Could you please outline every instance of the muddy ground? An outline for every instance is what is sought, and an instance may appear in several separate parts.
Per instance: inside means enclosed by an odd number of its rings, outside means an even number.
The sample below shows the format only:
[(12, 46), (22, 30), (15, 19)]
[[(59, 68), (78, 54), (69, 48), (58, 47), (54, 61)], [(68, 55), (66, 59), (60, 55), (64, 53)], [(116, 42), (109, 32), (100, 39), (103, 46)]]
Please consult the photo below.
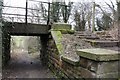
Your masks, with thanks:
[(29, 52), (23, 49), (17, 49), (12, 52), (14, 53), (11, 53), (11, 59), (9, 63), (3, 70), (3, 78), (10, 78), (8, 79), (13, 78), (11, 79), (18, 78), (55, 78), (55, 77), (51, 71), (46, 67), (42, 66), (41, 61), (40, 63), (39, 53), (35, 53), (29, 54), (27, 53)]

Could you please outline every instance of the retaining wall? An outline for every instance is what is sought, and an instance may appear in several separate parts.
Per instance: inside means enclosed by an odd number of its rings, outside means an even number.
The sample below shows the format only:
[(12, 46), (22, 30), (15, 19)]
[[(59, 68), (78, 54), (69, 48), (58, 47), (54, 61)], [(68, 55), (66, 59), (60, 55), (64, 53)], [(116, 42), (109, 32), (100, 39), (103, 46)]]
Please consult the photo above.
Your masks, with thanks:
[(49, 67), (59, 78), (76, 79), (80, 78), (84, 79), (89, 78), (118, 78), (119, 76), (119, 63), (120, 61), (119, 56), (120, 56), (117, 51), (108, 50), (99, 48), (91, 49), (82, 49), (76, 50), (77, 53), (80, 59), (77, 61), (75, 61), (64, 56), (63, 54), (65, 53), (64, 50), (64, 44), (62, 44), (62, 34), (68, 34), (73, 33), (75, 32), (70, 30), (71, 26), (67, 24), (53, 24), (52, 28), (51, 29), (51, 35), (49, 35), (49, 39), (47, 45), (48, 61), (48, 65)]

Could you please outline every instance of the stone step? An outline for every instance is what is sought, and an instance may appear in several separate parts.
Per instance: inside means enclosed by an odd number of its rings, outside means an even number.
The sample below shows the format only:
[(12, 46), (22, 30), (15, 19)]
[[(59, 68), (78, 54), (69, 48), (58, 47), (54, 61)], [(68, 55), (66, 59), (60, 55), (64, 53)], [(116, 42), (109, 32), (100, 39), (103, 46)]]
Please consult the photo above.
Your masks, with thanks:
[(112, 50), (120, 52), (118, 51), (120, 51), (120, 47), (104, 47), (104, 49)]
[(119, 69), (120, 57), (119, 59), (120, 55), (118, 51), (104, 49), (98, 48), (93, 48), (91, 49), (79, 49), (76, 51), (80, 58), (79, 64), (80, 66), (81, 67), (79, 72), (81, 72), (81, 76), (91, 78), (91, 77), (94, 78), (116, 78), (116, 80), (119, 76), (118, 73), (120, 73)]
[(85, 36), (76, 36), (76, 37), (81, 39), (85, 39)]
[(101, 38), (99, 39), (104, 39), (109, 40), (107, 39), (111, 40), (110, 39), (112, 40), (114, 38), (110, 35), (103, 35), (99, 37)]
[(87, 39), (100, 39), (98, 36), (94, 35), (81, 34), (76, 36), (79, 38), (81, 38), (84, 39), (82, 38)]
[(99, 48), (92, 48), (90, 49), (79, 49), (77, 50), (77, 54), (82, 57), (86, 58), (97, 61), (105, 61), (116, 60), (120, 60), (119, 57), (120, 55), (118, 51), (111, 50)]
[(98, 48), (100, 48), (103, 47), (101, 48), (108, 47), (117, 47), (119, 42), (119, 41), (106, 40), (97, 40), (85, 39), (85, 41), (91, 44), (91, 46)]
[(89, 39), (99, 39), (99, 37), (95, 36), (87, 36), (84, 38)]

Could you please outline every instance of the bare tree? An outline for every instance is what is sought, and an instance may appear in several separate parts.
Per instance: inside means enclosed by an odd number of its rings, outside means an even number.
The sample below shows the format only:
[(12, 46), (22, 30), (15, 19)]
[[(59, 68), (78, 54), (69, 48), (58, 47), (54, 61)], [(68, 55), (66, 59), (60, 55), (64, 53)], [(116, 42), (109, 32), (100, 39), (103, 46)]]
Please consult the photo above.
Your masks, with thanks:
[(29, 14), (31, 15), (30, 20), (31, 23), (43, 23), (45, 21), (41, 19), (43, 19), (43, 16), (45, 18), (43, 15), (44, 11), (42, 11), (46, 8), (44, 8), (42, 3), (41, 2), (37, 4), (34, 4), (31, 8), (33, 9), (29, 10)]
[(110, 0), (111, 4), (109, 4), (106, 2), (105, 2), (111, 10), (113, 15), (112, 18), (113, 16), (113, 21), (116, 21), (117, 19), (117, 15), (116, 17), (117, 13), (117, 9), (116, 11), (114, 3)]
[(81, 2), (74, 4), (77, 6), (74, 6), (73, 10), (74, 14), (73, 12), (74, 17), (73, 15), (75, 23), (76, 24), (75, 27), (77, 31), (84, 31), (85, 29), (86, 24), (88, 21), (88, 28), (92, 27), (91, 26), (91, 21), (92, 11), (92, 7), (91, 3), (88, 2), (84, 3), (79, 3)]
[[(116, 17), (117, 13), (115, 8), (115, 4), (110, 0), (111, 3), (109, 3), (105, 2), (105, 4), (108, 6), (105, 8), (100, 5), (96, 4), (96, 7), (100, 9), (101, 11), (99, 12), (102, 12), (102, 16), (101, 19), (99, 19), (100, 17), (96, 19), (96, 23), (97, 23), (98, 30), (106, 30), (110, 29), (112, 26), (113, 28), (113, 26), (116, 21), (117, 15)], [(107, 9), (106, 10), (106, 8), (107, 8)], [(101, 26), (100, 27), (100, 25), (101, 25)], [(100, 28), (101, 28), (102, 29), (100, 29)]]
[(120, 21), (120, 0), (117, 0), (117, 15), (118, 19), (116, 20)]
[(63, 2), (62, 5), (65, 5), (61, 7), (62, 14), (63, 20), (66, 24), (67, 23), (69, 19), (70, 16), (73, 3), (74, 2), (69, 2), (67, 6), (65, 2)]

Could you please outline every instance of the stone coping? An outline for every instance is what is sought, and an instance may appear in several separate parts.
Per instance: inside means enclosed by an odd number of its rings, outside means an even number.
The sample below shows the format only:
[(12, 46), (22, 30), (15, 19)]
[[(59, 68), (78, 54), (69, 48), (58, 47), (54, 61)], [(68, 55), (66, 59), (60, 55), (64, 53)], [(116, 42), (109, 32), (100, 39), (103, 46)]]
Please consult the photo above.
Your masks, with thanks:
[(52, 29), (53, 30), (63, 30), (61, 29), (71, 30), (71, 25), (66, 23), (56, 23), (52, 24), (51, 30)]
[(110, 41), (112, 40), (97, 40), (85, 39), (85, 41), (90, 42), (103, 43), (117, 43), (120, 42), (116, 40)]
[(82, 57), (90, 59), (97, 61), (107, 61), (116, 60), (120, 60), (120, 53), (117, 51), (104, 49), (98, 48), (94, 48), (90, 49), (79, 49), (76, 51), (79, 56)]
[(77, 65), (75, 66), (79, 65), (79, 60), (76, 60), (68, 57), (62, 56), (61, 59), (66, 62), (73, 65)]
[(75, 30), (62, 29), (57, 30), (59, 29), (52, 29), (48, 32), (55, 31), (61, 31), (62, 34), (74, 34), (75, 32)]
[(62, 43), (62, 39), (63, 37), (60, 31), (51, 31), (51, 34), (55, 42), (55, 44), (58, 50), (59, 54), (63, 54), (64, 53), (64, 49)]

